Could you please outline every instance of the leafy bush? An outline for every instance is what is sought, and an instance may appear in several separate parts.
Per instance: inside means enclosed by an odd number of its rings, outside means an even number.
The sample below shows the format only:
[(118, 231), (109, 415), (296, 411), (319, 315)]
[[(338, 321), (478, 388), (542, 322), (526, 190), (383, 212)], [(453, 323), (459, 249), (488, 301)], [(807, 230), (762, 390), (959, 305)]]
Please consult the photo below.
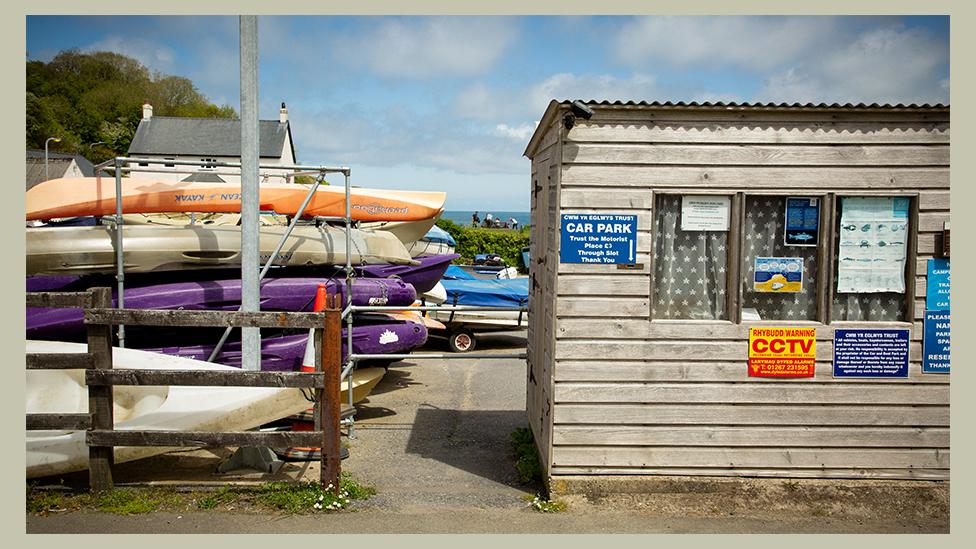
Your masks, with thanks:
[(542, 472), (531, 429), (525, 428), (517, 428), (511, 435), (511, 439), (516, 457), (516, 467), (518, 474), (520, 483), (527, 484), (541, 480)]
[(521, 248), (529, 245), (529, 227), (524, 227), (518, 230), (506, 229), (482, 228), (467, 227), (446, 219), (439, 219), (436, 224), (451, 235), (457, 243), (455, 250), (461, 257), (454, 261), (461, 264), (471, 264), (476, 254), (494, 253), (500, 255), (507, 265), (518, 267), (524, 271), (521, 259)]

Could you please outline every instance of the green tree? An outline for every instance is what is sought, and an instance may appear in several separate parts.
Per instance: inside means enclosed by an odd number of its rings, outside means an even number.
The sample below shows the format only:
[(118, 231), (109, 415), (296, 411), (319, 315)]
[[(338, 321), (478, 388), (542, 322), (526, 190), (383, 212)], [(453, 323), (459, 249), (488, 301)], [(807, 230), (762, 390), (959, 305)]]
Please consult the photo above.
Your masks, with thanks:
[[(26, 65), (27, 80), (26, 113), (26, 147), (41, 149), (48, 137), (57, 136), (61, 138), (60, 143), (51, 143), (52, 150), (81, 154), (96, 162), (126, 153), (141, 119), (143, 101), (150, 101), (156, 115), (163, 116), (234, 118), (238, 115), (232, 107), (213, 105), (187, 78), (153, 73), (137, 60), (112, 52), (98, 52), (84, 53), (74, 49), (62, 51), (49, 62), (28, 61)], [(105, 142), (97, 147), (88, 147), (94, 142)]]

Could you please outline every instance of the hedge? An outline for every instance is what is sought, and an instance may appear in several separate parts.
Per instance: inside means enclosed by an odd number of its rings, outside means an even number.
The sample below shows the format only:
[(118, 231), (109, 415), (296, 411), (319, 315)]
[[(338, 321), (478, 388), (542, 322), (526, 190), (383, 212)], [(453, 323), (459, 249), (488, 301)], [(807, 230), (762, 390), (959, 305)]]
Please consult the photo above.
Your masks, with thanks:
[(493, 228), (479, 228), (463, 226), (446, 219), (441, 219), (436, 222), (437, 226), (451, 234), (457, 243), (455, 251), (462, 256), (454, 261), (458, 264), (472, 264), (475, 254), (482, 254), (491, 253), (500, 255), (508, 266), (517, 266), (523, 273), (525, 269), (521, 259), (521, 248), (529, 246), (529, 227), (524, 227), (518, 230)]

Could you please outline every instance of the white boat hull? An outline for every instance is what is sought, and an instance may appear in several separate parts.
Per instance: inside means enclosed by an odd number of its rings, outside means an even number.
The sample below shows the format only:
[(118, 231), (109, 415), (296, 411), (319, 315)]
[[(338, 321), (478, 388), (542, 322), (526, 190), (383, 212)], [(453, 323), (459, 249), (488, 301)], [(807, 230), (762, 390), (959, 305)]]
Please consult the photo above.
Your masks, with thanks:
[[(242, 431), (294, 414), (308, 408), (309, 403), (299, 389), (238, 387), (187, 387), (119, 386), (114, 388), (115, 430)], [(27, 431), (26, 436), (26, 473), (28, 478), (68, 473), (88, 469), (88, 452), (84, 431)], [(27, 370), (26, 375), (26, 413), (86, 413), (88, 409), (88, 395), (83, 370)], [(189, 359), (129, 349), (114, 348), (113, 353), (114, 366), (118, 368), (139, 369), (240, 370), (232, 367)], [(42, 341), (27, 341), (27, 353), (84, 353), (88, 347), (84, 344)], [(165, 453), (174, 449), (169, 447), (116, 447), (115, 462), (120, 463)]]
[[(190, 269), (235, 267), (241, 262), (241, 228), (236, 226), (169, 226), (136, 225), (123, 228), (123, 247), (125, 271), (129, 273)], [(48, 227), (27, 229), (26, 251), (26, 272), (28, 276), (43, 274), (73, 274), (114, 272), (116, 263), (113, 228), (105, 226), (86, 227)], [(300, 226), (295, 228), (274, 260), (275, 265), (299, 266), (344, 264), (346, 260), (345, 230), (329, 227)], [(415, 264), (400, 241), (391, 232), (355, 230), (351, 233), (352, 264)], [(287, 227), (268, 226), (260, 229), (259, 245), (262, 263), (269, 259)]]

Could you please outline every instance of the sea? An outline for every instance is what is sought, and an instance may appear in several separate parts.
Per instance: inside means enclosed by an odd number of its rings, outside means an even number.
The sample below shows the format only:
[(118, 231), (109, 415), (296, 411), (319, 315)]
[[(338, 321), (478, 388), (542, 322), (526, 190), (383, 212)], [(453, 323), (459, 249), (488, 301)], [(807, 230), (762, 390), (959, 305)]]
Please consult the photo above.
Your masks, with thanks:
[[(477, 211), (480, 220), (484, 220), (486, 213), (491, 213), (493, 217), (500, 217), (503, 221), (507, 221), (511, 218), (517, 219), (520, 227), (531, 225), (531, 217), (530, 212), (506, 211)], [(472, 217), (473, 211), (468, 210), (466, 211), (445, 211), (440, 218), (450, 220), (461, 225), (470, 226)]]

